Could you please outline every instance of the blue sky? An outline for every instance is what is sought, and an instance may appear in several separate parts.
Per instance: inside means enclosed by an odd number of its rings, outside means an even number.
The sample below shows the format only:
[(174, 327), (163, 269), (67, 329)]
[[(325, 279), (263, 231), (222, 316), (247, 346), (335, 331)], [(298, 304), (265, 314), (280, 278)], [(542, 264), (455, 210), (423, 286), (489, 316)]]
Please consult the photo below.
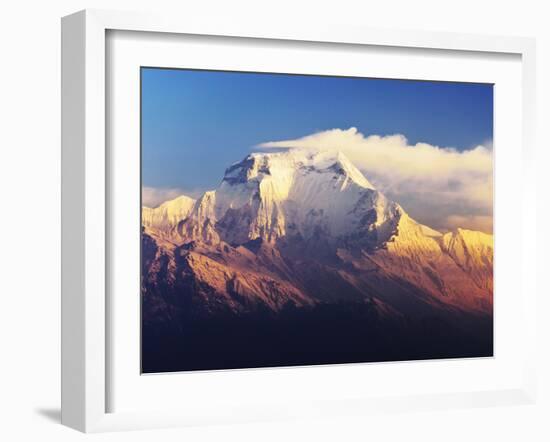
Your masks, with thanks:
[(196, 195), (199, 191), (216, 187), (222, 178), (225, 168), (247, 155), (254, 146), (267, 141), (290, 140), (330, 129), (355, 127), (366, 136), (373, 134), (382, 135), (403, 134), (412, 146), (420, 141), (436, 146), (451, 146), (462, 152), (493, 139), (493, 89), (491, 85), (439, 82), (308, 76), (142, 68), (142, 186), (157, 188), (177, 188)]

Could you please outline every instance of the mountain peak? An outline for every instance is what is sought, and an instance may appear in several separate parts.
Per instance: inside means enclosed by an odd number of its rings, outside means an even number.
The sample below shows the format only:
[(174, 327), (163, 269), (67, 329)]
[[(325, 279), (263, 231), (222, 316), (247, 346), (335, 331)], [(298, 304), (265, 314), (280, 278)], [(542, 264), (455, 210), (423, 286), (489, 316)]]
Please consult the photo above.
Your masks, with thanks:
[(340, 151), (336, 151), (335, 162), (333, 166), (341, 173), (347, 175), (354, 181), (359, 184), (363, 187), (375, 190), (374, 186), (370, 183), (360, 170)]
[(174, 199), (166, 201), (154, 208), (143, 206), (142, 209), (142, 221), (144, 226), (149, 227), (153, 227), (161, 231), (168, 230), (178, 222), (188, 216), (194, 206), (195, 200), (185, 195), (181, 195)]
[(231, 185), (245, 183), (252, 180), (259, 181), (268, 175), (274, 179), (282, 179), (287, 181), (297, 174), (301, 175), (311, 172), (336, 174), (347, 178), (361, 187), (374, 190), (374, 187), (365, 177), (341, 151), (337, 150), (291, 149), (280, 152), (259, 152), (251, 153), (241, 161), (234, 164), (226, 169), (223, 181)]

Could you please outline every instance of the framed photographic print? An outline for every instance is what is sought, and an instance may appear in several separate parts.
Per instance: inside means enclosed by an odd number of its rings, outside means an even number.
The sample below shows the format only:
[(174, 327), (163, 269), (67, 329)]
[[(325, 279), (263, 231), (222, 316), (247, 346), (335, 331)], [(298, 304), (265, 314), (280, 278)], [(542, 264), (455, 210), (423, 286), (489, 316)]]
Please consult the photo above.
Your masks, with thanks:
[[(175, 371), (493, 356), (493, 283), (492, 192), (493, 84), (487, 84), (287, 74), (189, 70), (141, 67), (142, 279), (142, 373)], [(376, 132), (366, 135), (355, 127), (337, 127), (340, 121), (362, 123)]]
[(67, 425), (85, 431), (351, 414), (432, 407), (460, 407), (532, 402), (534, 393), (533, 337), (536, 295), (533, 244), (520, 240), (535, 221), (530, 171), (533, 139), (534, 43), (528, 39), (333, 28), (302, 29), (178, 20), (137, 14), (87, 11), (63, 18), (63, 343), (62, 421)]

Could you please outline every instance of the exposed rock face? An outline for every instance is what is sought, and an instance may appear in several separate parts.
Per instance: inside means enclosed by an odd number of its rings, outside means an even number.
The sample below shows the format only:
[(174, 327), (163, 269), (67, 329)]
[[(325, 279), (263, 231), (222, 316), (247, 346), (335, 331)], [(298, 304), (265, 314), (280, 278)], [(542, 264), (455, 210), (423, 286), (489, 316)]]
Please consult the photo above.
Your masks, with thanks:
[(320, 305), (352, 302), (372, 305), (379, 316), (395, 318), (420, 318), (436, 315), (492, 317), (492, 282), (493, 244), (491, 235), (459, 229), (454, 232), (442, 234), (411, 219), (400, 206), (376, 190), (356, 167), (340, 153), (296, 150), (277, 153), (253, 154), (228, 168), (218, 189), (207, 192), (196, 201), (184, 196), (153, 209), (143, 208), (143, 276), (144, 320), (149, 321), (177, 321), (181, 315), (208, 316), (219, 314), (240, 315), (257, 312), (277, 313), (289, 308), (312, 308)]

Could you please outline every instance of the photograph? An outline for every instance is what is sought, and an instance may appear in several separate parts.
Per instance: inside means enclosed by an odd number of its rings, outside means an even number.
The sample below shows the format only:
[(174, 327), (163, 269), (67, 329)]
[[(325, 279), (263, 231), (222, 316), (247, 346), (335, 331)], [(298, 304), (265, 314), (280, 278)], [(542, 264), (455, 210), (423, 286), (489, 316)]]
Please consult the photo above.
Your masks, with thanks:
[(146, 374), (175, 372), (465, 358), (493, 358), (493, 84), (282, 73), (179, 69), (143, 66), (140, 73), (141, 219), (135, 222), (141, 233), (141, 301), (141, 373)]

